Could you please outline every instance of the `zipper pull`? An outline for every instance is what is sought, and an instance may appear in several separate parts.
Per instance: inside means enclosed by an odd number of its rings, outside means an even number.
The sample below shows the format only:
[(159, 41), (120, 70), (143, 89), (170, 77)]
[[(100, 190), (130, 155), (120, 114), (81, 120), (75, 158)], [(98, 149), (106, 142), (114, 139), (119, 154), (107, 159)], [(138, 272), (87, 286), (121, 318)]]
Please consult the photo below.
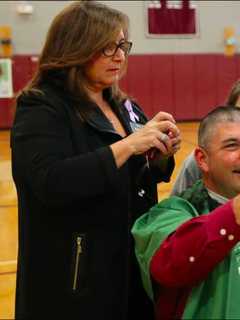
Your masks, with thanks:
[(77, 237), (77, 250), (78, 254), (82, 253), (82, 248), (81, 244), (82, 238), (81, 237)]
[(82, 254), (82, 248), (81, 244), (82, 240), (82, 237), (77, 237), (76, 244), (77, 244), (76, 255), (75, 264), (74, 277), (73, 286), (73, 290), (76, 290), (77, 288), (77, 281), (79, 268), (80, 256), (81, 252)]

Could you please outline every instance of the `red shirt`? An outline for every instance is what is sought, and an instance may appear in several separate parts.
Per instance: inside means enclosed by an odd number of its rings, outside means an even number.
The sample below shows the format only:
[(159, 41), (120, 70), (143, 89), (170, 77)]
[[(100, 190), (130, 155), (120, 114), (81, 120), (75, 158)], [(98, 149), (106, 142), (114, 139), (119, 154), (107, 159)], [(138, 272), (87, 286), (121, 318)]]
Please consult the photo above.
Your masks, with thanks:
[(222, 261), (240, 239), (240, 226), (236, 224), (231, 200), (224, 205), (219, 207), (208, 214), (201, 215), (182, 224), (175, 232), (168, 236), (155, 253), (150, 264), (150, 272), (154, 280), (160, 285), (158, 291), (156, 306), (156, 320), (179, 319), (182, 315), (189, 295), (192, 287), (205, 279), (218, 263)]

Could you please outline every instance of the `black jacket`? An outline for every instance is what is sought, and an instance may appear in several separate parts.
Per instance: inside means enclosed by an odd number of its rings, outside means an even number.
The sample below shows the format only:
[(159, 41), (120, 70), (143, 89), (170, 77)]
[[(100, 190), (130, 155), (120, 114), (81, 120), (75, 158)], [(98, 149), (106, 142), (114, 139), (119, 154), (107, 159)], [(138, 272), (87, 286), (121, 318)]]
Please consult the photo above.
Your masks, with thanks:
[[(138, 315), (144, 320), (144, 311), (149, 320), (150, 311), (146, 309), (149, 302), (142, 289), (133, 251), (133, 246), (130, 230), (134, 220), (157, 201), (156, 182), (161, 179), (168, 181), (173, 168), (173, 158), (169, 162), (169, 171), (165, 174), (155, 171), (154, 176), (146, 166), (145, 156), (133, 157), (118, 170), (109, 145), (121, 139), (98, 108), (93, 109), (87, 121), (81, 121), (74, 107), (62, 92), (55, 87), (49, 85), (42, 88), (44, 94), (23, 96), (18, 97), (16, 115), (11, 135), (13, 177), (17, 188), (19, 212), (19, 247), (16, 296), (16, 319), (46, 319), (123, 320), (132, 318)], [(127, 133), (131, 133), (129, 114), (125, 108), (111, 101)], [(134, 111), (139, 117), (141, 123), (146, 123), (146, 118), (138, 106), (134, 105)], [(138, 302), (133, 305), (133, 298)]]

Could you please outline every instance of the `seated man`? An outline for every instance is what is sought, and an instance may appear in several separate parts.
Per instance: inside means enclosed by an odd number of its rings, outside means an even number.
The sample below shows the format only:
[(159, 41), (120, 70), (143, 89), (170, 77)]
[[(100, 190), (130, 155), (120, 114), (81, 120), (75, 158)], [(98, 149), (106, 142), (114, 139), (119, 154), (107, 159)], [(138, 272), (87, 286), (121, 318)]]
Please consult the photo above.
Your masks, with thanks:
[(156, 320), (179, 319), (240, 319), (240, 303), (239, 299), (240, 283), (240, 232), (240, 108), (226, 106), (217, 108), (208, 114), (201, 122), (198, 134), (198, 145), (194, 153), (197, 164), (202, 174), (202, 179), (197, 181), (192, 187), (188, 189), (179, 197), (173, 196), (160, 202), (135, 222), (132, 230), (136, 246), (136, 253), (140, 267), (144, 286), (149, 295), (155, 302)]
[[(173, 186), (171, 193), (171, 195), (179, 195), (189, 187), (193, 185), (197, 180), (201, 178), (201, 172), (198, 167), (194, 156), (194, 152), (192, 152), (184, 161)], [(226, 104), (230, 106), (233, 106), (240, 107), (240, 80), (237, 80), (232, 87), (227, 99)]]

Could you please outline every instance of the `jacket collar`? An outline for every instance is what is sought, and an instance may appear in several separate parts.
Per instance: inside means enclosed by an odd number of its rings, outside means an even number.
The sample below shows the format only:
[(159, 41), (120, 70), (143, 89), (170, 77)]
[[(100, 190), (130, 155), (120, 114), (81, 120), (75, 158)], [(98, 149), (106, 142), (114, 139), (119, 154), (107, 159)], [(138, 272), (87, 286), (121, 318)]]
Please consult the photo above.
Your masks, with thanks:
[[(87, 118), (86, 121), (89, 125), (101, 132), (106, 132), (119, 136), (119, 134), (117, 133), (112, 125), (101, 110), (101, 109), (96, 106), (91, 106), (92, 111)], [(127, 133), (128, 134), (132, 133), (131, 127), (130, 126), (128, 117), (128, 113), (123, 106), (118, 104), (112, 99), (108, 101), (112, 108), (114, 112), (115, 112)]]

